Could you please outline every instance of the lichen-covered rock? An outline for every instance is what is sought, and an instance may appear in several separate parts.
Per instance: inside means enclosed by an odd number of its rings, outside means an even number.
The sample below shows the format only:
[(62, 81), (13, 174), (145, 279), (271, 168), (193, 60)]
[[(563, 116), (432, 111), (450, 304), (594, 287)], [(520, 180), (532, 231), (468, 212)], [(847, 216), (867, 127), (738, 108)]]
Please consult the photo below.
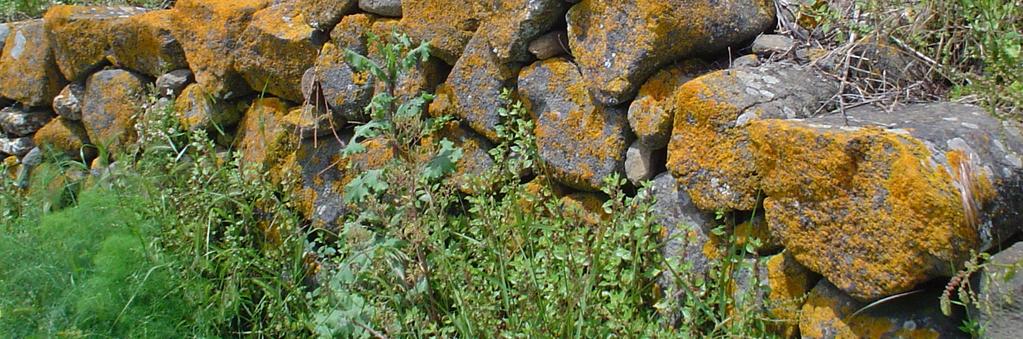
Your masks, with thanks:
[(237, 123), (245, 109), (241, 102), (233, 102), (214, 98), (201, 84), (189, 84), (174, 101), (174, 110), (178, 115), (181, 126), (189, 130), (213, 130), (218, 126), (224, 127)]
[(54, 97), (52, 106), (54, 111), (56, 114), (69, 120), (77, 121), (81, 120), (81, 103), (85, 88), (81, 83), (75, 82), (69, 84), (62, 89), (57, 96)]
[(123, 70), (105, 70), (90, 75), (86, 82), (82, 105), (82, 121), (87, 132), (89, 138), (94, 144), (107, 147), (111, 154), (115, 154), (134, 141), (136, 137), (134, 126), (136, 115), (145, 103), (144, 92), (148, 79), (138, 74)]
[(119, 34), (118, 29), (126, 24), (129, 17), (145, 12), (143, 8), (119, 6), (80, 6), (58, 5), (50, 8), (44, 16), (45, 28), (47, 32), (47, 38), (51, 41), (57, 65), (67, 80), (74, 81), (84, 79), (87, 75), (104, 64), (111, 48), (111, 44), (115, 37), (124, 33)]
[(360, 9), (369, 13), (389, 17), (402, 17), (402, 0), (359, 0), (358, 3)]
[(0, 137), (0, 154), (4, 154), (21, 157), (28, 153), (35, 145), (31, 137), (24, 137), (12, 138)]
[(465, 122), (476, 132), (493, 141), (498, 139), (496, 129), (501, 120), (498, 110), (508, 104), (501, 99), (501, 92), (506, 89), (514, 89), (519, 69), (516, 65), (502, 63), (482, 35), (473, 38), (462, 57), (458, 60), (444, 85), (439, 89), (435, 102), (431, 107), (431, 114), (453, 114)]
[(483, 175), (495, 165), (493, 159), (488, 152), (494, 147), (489, 141), (466, 128), (456, 121), (450, 121), (432, 135), (422, 140), (421, 144), (425, 147), (436, 148), (442, 140), (447, 140), (462, 150), (462, 156), (456, 163), (455, 171), (449, 177), (460, 191), (467, 194), (475, 194), (477, 188), (486, 187), (494, 183), (483, 181)]
[(314, 30), (303, 22), (304, 18), (291, 4), (285, 3), (262, 9), (254, 14), (251, 22), (241, 35), (239, 48), (234, 51), (235, 68), (246, 80), (254, 91), (268, 93), (295, 102), (302, 102), (301, 82), (303, 73), (314, 64), (321, 45), (326, 36)]
[(733, 278), (734, 287), (733, 297), (738, 307), (750, 307), (751, 311), (760, 312), (769, 319), (768, 330), (783, 338), (795, 338), (799, 332), (800, 315), (802, 306), (812, 288), (817, 284), (820, 276), (804, 267), (785, 252), (770, 256), (754, 259), (747, 259), (739, 265)]
[(95, 147), (87, 146), (90, 142), (84, 127), (81, 122), (68, 120), (62, 117), (58, 117), (50, 122), (35, 133), (33, 137), (34, 143), (40, 147), (49, 147), (56, 151), (62, 152), (71, 158), (81, 160), (87, 162), (96, 156), (97, 151)]
[(11, 29), (11, 24), (7, 23), (0, 23), (0, 50), (3, 50), (7, 38), (10, 33)]
[(175, 21), (175, 9), (152, 11), (130, 17), (117, 28), (117, 33), (112, 37), (110, 52), (110, 59), (115, 66), (130, 69), (154, 77), (169, 71), (188, 67), (183, 49), (174, 35), (175, 26), (179, 24)]
[(310, 220), (312, 228), (326, 229), (332, 232), (338, 232), (343, 224), (345, 214), (348, 209), (344, 202), (344, 187), (343, 180), (345, 172), (344, 162), (341, 153), (347, 143), (332, 136), (316, 140), (308, 139), (302, 142), (298, 149), (286, 158), (284, 168), (295, 171), (296, 178), (302, 178), (293, 190), (295, 200), (299, 205), (299, 210), (306, 219)]
[(674, 102), (675, 94), (679, 87), (698, 76), (711, 71), (711, 67), (699, 59), (691, 59), (677, 63), (658, 72), (644, 83), (629, 108), (628, 117), (631, 128), (635, 133), (638, 141), (650, 149), (661, 149), (667, 147), (671, 135), (676, 107)]
[(567, 17), (571, 49), (598, 101), (613, 105), (621, 104), (632, 98), (643, 81), (664, 65), (685, 56), (711, 53), (752, 38), (774, 26), (775, 9), (773, 1), (753, 0), (698, 1), (694, 0), (627, 0), (623, 1), (583, 1), (570, 8)]
[(341, 21), (344, 16), (353, 12), (356, 8), (357, 0), (298, 0), (295, 7), (302, 10), (304, 19), (309, 26), (321, 31), (325, 32), (330, 30)]
[(540, 60), (544, 60), (559, 56), (570, 54), (568, 47), (568, 42), (567, 31), (559, 30), (547, 33), (531, 41), (527, 47), (530, 53)]
[(591, 79), (585, 79), (573, 63), (564, 59), (556, 58), (538, 62), (523, 70), (519, 79), (519, 94), (529, 111), (538, 118), (535, 131), (540, 159), (549, 167), (553, 178), (571, 187), (582, 190), (595, 191), (602, 187), (604, 179), (614, 173), (622, 173), (627, 149), (632, 139), (624, 109), (604, 106), (592, 100), (586, 88)]
[(750, 121), (773, 118), (805, 118), (816, 114), (837, 90), (837, 85), (823, 79), (810, 70), (786, 65), (772, 64), (754, 68), (738, 68), (713, 72), (687, 82), (678, 89), (674, 97), (675, 115), (672, 135), (669, 143), (667, 167), (689, 192), (698, 207), (708, 210), (753, 210), (756, 205), (759, 175), (754, 168), (746, 128)]
[(177, 69), (161, 75), (155, 80), (155, 86), (160, 95), (165, 97), (176, 96), (181, 94), (186, 86), (194, 80), (193, 73), (187, 69)]
[(365, 121), (369, 118), (364, 109), (374, 95), (375, 80), (369, 72), (357, 72), (345, 61), (343, 48), (327, 42), (323, 48), (316, 62), (316, 81), (327, 107), (336, 120), (343, 122), (348, 121)]
[(764, 34), (756, 37), (751, 46), (751, 51), (754, 53), (759, 55), (770, 56), (774, 54), (783, 54), (791, 52), (795, 49), (796, 44), (795, 40), (788, 36), (779, 34)]
[(867, 305), (848, 296), (823, 278), (812, 290), (803, 307), (799, 323), (800, 334), (804, 338), (968, 338), (966, 334), (957, 329), (962, 322), (961, 317), (946, 318), (939, 310), (940, 289), (929, 288), (922, 293), (918, 293), (894, 299), (868, 308), (853, 316), (857, 312)]
[(35, 109), (37, 110), (24, 109), (13, 107), (8, 107), (0, 110), (0, 127), (8, 136), (17, 137), (28, 136), (35, 132), (41, 128), (54, 118), (54, 114), (47, 110)]
[(406, 33), (415, 41), (428, 41), (431, 46), (431, 53), (451, 65), (455, 64), (470, 40), (488, 14), (487, 5), (480, 1), (466, 0), (402, 0), (402, 7), (403, 16), (400, 22), (401, 26), (400, 30)]
[(289, 106), (286, 101), (276, 98), (262, 98), (254, 101), (238, 125), (238, 134), (236, 138), (236, 148), (241, 154), (241, 163), (247, 170), (251, 169), (260, 173), (270, 168), (297, 144), (293, 135), (287, 132), (283, 126), (282, 120), (289, 112)]
[(46, 36), (43, 20), (31, 20), (9, 24), (12, 28), (6, 40), (0, 63), (0, 96), (17, 101), (26, 106), (35, 107), (44, 107), (50, 105), (54, 96), (59, 92), (66, 82), (55, 61), (50, 41)]
[(602, 221), (607, 220), (611, 216), (604, 210), (603, 205), (608, 198), (601, 193), (587, 192), (578, 192), (563, 196), (560, 200), (561, 210), (561, 214), (568, 220), (574, 220), (585, 226), (593, 226), (597, 225)]
[(817, 117), (804, 121), (765, 120), (752, 122), (749, 128), (750, 146), (765, 196), (764, 205), (770, 229), (800, 263), (825, 277), (854, 298), (867, 301), (906, 291), (932, 278), (949, 275), (975, 251), (1000, 243), (1019, 231), (1023, 202), (1023, 140), (1018, 129), (1000, 121), (976, 106), (940, 103), (908, 106), (892, 113), (866, 108), (846, 111), (850, 127), (841, 114)]
[[(663, 231), (664, 245), (663, 252), (665, 257), (678, 263), (691, 265), (689, 272), (701, 276), (707, 273), (711, 260), (720, 257), (710, 238), (711, 231), (715, 226), (715, 219), (713, 214), (698, 209), (684, 190), (678, 186), (677, 180), (668, 173), (663, 173), (655, 177), (650, 191), (656, 199), (652, 211), (656, 216), (658, 223), (664, 226)], [(664, 278), (673, 279), (665, 274)]]
[(991, 257), (981, 274), (977, 295), (977, 308), (973, 314), (977, 314), (980, 326), (984, 331), (984, 335), (991, 338), (1010, 338), (1018, 336), (1023, 330), (1023, 275), (1018, 274), (1019, 269), (1023, 266), (1023, 241), (1017, 243)]
[(174, 19), (177, 23), (175, 33), (185, 54), (186, 59), (198, 82), (206, 88), (208, 92), (218, 98), (229, 98), (250, 94), (251, 90), (244, 78), (233, 69), (233, 52), (241, 47), (240, 36), (251, 20), (254, 14), (268, 5), (270, 0), (209, 1), (201, 0), (178, 0), (175, 6)]
[(525, 62), (530, 60), (530, 54), (527, 48), (529, 43), (543, 34), (551, 30), (558, 21), (563, 18), (568, 5), (562, 0), (511, 0), (495, 2), (488, 19), (484, 21), (479, 30), (485, 37), (492, 47), (491, 52), (502, 62)]

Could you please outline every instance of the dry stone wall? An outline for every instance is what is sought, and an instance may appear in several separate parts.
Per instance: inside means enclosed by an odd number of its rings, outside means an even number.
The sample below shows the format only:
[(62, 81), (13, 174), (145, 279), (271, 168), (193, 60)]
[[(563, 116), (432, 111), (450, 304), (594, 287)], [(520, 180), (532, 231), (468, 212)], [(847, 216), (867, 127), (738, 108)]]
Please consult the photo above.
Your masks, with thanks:
[[(717, 257), (714, 212), (725, 212), (730, 229), (740, 238), (761, 237), (766, 257), (748, 259), (764, 266), (747, 274), (763, 276), (765, 307), (781, 321), (776, 331), (785, 336), (831, 337), (912, 333), (949, 335), (949, 319), (935, 319), (933, 309), (904, 307), (905, 301), (846, 320), (847, 315), (867, 303), (951, 277), (973, 251), (996, 249), (1020, 233), (1023, 214), (1023, 135), (1015, 124), (997, 119), (976, 106), (947, 103), (912, 105), (885, 112), (867, 107), (837, 114), (828, 104), (840, 89), (836, 81), (816, 72), (811, 55), (820, 55), (790, 38), (762, 34), (775, 26), (775, 3), (764, 0), (626, 0), (622, 1), (510, 0), (180, 0), (171, 8), (154, 10), (126, 7), (55, 6), (41, 19), (0, 24), (0, 151), (6, 165), (29, 167), (45, 146), (87, 162), (97, 157), (96, 144), (116, 154), (136, 140), (135, 119), (150, 93), (189, 130), (226, 131), (216, 142), (241, 153), (243, 162), (261, 167), (271, 178), (300, 177), (292, 189), (313, 227), (336, 228), (349, 206), (343, 205), (343, 187), (361, 171), (382, 167), (395, 156), (395, 140), (377, 138), (366, 142), (369, 152), (346, 159), (339, 154), (353, 126), (368, 119), (362, 108), (383, 85), (344, 62), (346, 48), (379, 60), (383, 56), (367, 41), (367, 32), (383, 36), (396, 29), (431, 45), (431, 58), (397, 81), (399, 96), (436, 93), (428, 113), (457, 117), (436, 135), (453, 140), (466, 150), (455, 179), (467, 181), (493, 164), (486, 151), (497, 141), (502, 91), (510, 90), (534, 118), (541, 165), (522, 179), (560, 182), (559, 196), (566, 204), (600, 206), (599, 188), (606, 177), (621, 173), (637, 185), (651, 179), (667, 258), (692, 264), (687, 279), (663, 277), (661, 286), (675, 292), (703, 275)], [(894, 53), (877, 53), (876, 63), (858, 69), (906, 64)], [(873, 41), (865, 50), (894, 50)], [(774, 54), (795, 56), (779, 62), (767, 57)]]

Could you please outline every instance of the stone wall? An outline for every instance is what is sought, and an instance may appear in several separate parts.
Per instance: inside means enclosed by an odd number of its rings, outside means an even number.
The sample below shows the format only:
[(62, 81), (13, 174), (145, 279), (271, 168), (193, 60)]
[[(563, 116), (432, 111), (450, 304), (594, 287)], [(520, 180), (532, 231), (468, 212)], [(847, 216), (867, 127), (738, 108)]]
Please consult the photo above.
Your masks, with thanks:
[[(178, 0), (172, 8), (157, 10), (123, 7), (55, 6), (41, 19), (0, 24), (0, 126), (0, 153), (8, 164), (36, 162), (36, 145), (51, 147), (88, 162), (97, 156), (94, 144), (116, 153), (136, 140), (135, 123), (150, 85), (188, 130), (228, 131), (217, 139), (222, 146), (240, 151), (244, 162), (260, 166), (272, 177), (291, 171), (302, 177), (295, 189), (305, 214), (316, 227), (335, 227), (346, 209), (340, 195), (358, 171), (379, 167), (394, 157), (394, 147), (387, 140), (369, 140), (368, 153), (335, 162), (345, 139), (326, 137), (332, 129), (344, 133), (367, 118), (362, 109), (381, 86), (343, 61), (346, 48), (379, 59), (366, 34), (387, 35), (394, 29), (431, 44), (433, 57), (399, 79), (396, 90), (404, 97), (424, 91), (437, 93), (429, 114), (451, 114), (459, 119), (441, 131), (467, 150), (458, 174), (478, 173), (493, 164), (486, 152), (497, 139), (501, 90), (512, 89), (534, 117), (541, 161), (566, 197), (594, 197), (605, 177), (619, 172), (636, 184), (653, 179), (659, 217), (666, 225), (665, 256), (693, 263), (697, 273), (713, 258), (713, 211), (729, 211), (734, 232), (760, 236), (765, 244), (757, 273), (770, 292), (765, 300), (810, 298), (770, 313), (791, 324), (780, 333), (814, 336), (879, 335), (914, 332), (949, 334), (948, 321), (930, 321), (938, 301), (907, 310), (897, 305), (844, 320), (855, 306), (911, 290), (954, 274), (973, 251), (995, 249), (1019, 232), (1023, 221), (1023, 138), (1017, 125), (994, 118), (978, 107), (948, 103), (908, 105), (889, 112), (865, 107), (835, 113), (828, 104), (840, 90), (837, 81), (815, 72), (815, 51), (782, 36), (760, 35), (775, 27), (775, 2), (762, 0), (691, 1), (443, 0)], [(668, 291), (687, 282), (662, 279)]]

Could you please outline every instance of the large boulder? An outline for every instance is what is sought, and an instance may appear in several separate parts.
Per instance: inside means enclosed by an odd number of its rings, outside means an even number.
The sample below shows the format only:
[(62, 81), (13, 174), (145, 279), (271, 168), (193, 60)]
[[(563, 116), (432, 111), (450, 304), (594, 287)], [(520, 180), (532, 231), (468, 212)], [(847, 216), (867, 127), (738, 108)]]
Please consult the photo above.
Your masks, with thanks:
[(18, 137), (12, 138), (0, 137), (0, 154), (5, 154), (18, 157), (22, 157), (35, 147), (35, 145), (31, 137)]
[(294, 137), (284, 128), (283, 119), (289, 112), (290, 105), (285, 101), (277, 98), (262, 98), (254, 101), (238, 125), (235, 148), (241, 153), (241, 163), (245, 170), (253, 170), (260, 173), (276, 165), (297, 144)]
[(178, 115), (180, 124), (187, 130), (200, 130), (213, 131), (219, 127), (223, 128), (232, 125), (238, 121), (245, 110), (244, 104), (240, 101), (236, 102), (215, 98), (201, 84), (189, 84), (174, 101), (174, 110)]
[(979, 280), (976, 309), (980, 326), (984, 331), (984, 335), (991, 338), (1011, 338), (1023, 333), (1023, 275), (1018, 274), (1020, 269), (1023, 265), (1023, 242), (1019, 242), (991, 257), (984, 269)]
[(34, 143), (40, 147), (49, 147), (56, 151), (61, 152), (70, 158), (85, 161), (87, 162), (96, 156), (97, 151), (95, 147), (89, 146), (90, 142), (87, 134), (81, 122), (70, 120), (60, 117), (50, 122), (35, 133), (33, 137)]
[(56, 63), (50, 41), (46, 36), (46, 31), (43, 20), (31, 20), (10, 24), (11, 31), (6, 40), (0, 63), (0, 96), (17, 101), (26, 106), (37, 107), (49, 106), (66, 82)]
[(699, 1), (695, 0), (661, 0), (587, 1), (574, 5), (567, 14), (570, 47), (598, 101), (613, 105), (621, 104), (632, 98), (643, 81), (661, 67), (680, 58), (696, 54), (712, 53), (748, 40), (773, 27), (775, 20), (775, 9), (773, 1), (746, 0)]
[(251, 20), (254, 14), (268, 5), (270, 0), (211, 1), (199, 0), (181, 0), (176, 2), (174, 19), (177, 23), (175, 33), (184, 51), (187, 62), (194, 73), (198, 83), (203, 85), (209, 93), (218, 98), (228, 98), (240, 96), (250, 93), (251, 89), (241, 75), (234, 70), (232, 54), (241, 47), (240, 36)]
[(47, 110), (32, 110), (24, 109), (12, 106), (0, 110), (0, 128), (9, 136), (18, 137), (29, 136), (45, 125), (54, 118), (54, 114)]
[(431, 114), (452, 114), (464, 121), (475, 131), (493, 141), (498, 141), (497, 127), (501, 122), (499, 110), (508, 104), (501, 99), (502, 90), (514, 90), (519, 69), (516, 65), (502, 63), (483, 35), (477, 34), (470, 42), (463, 55), (455, 65), (445, 84), (438, 91), (437, 97), (431, 108)]
[(492, 47), (491, 52), (500, 62), (526, 62), (530, 60), (531, 56), (527, 48), (530, 42), (551, 30), (556, 23), (563, 18), (568, 5), (564, 0), (515, 0), (495, 2), (493, 12), (480, 28), (479, 33), (484, 35)]
[(82, 106), (82, 121), (90, 140), (95, 144), (106, 147), (111, 154), (116, 154), (135, 141), (136, 137), (135, 128), (135, 117), (141, 110), (145, 102), (144, 91), (149, 80), (138, 74), (123, 70), (105, 70), (92, 74), (86, 82)]
[(951, 274), (974, 252), (998, 244), (1019, 231), (1023, 202), (1023, 137), (1016, 126), (992, 117), (979, 107), (945, 103), (907, 106), (890, 113), (871, 108), (862, 108), (801, 121), (770, 120), (754, 121), (749, 128), (749, 145), (765, 198), (763, 203), (771, 232), (800, 263), (825, 276), (839, 288), (858, 300), (869, 301), (909, 290), (920, 283)]
[(890, 300), (876, 305), (869, 306), (848, 296), (823, 278), (812, 290), (803, 306), (799, 324), (800, 335), (804, 338), (969, 338), (957, 328), (962, 322), (961, 315), (949, 318), (942, 314), (939, 307), (941, 288), (928, 288), (920, 292)]
[(315, 140), (304, 140), (296, 151), (289, 154), (286, 158), (284, 169), (296, 171), (291, 174), (300, 179), (293, 189), (293, 195), (299, 207), (299, 212), (310, 221), (313, 228), (339, 232), (344, 222), (347, 207), (344, 202), (344, 184), (341, 183), (345, 174), (345, 167), (340, 164), (341, 151), (346, 147), (346, 141), (332, 136)]
[(128, 20), (131, 16), (143, 13), (145, 9), (135, 7), (113, 6), (77, 6), (59, 5), (50, 8), (44, 16), (45, 26), (48, 38), (52, 43), (57, 65), (67, 80), (75, 81), (83, 79), (104, 64), (111, 48), (111, 44), (115, 37), (124, 33), (118, 31)]
[(698, 59), (690, 59), (669, 66), (656, 73), (641, 86), (636, 97), (629, 106), (628, 117), (630, 126), (636, 135), (637, 141), (648, 149), (654, 150), (666, 148), (671, 136), (675, 112), (675, 94), (679, 87), (698, 76), (711, 71), (711, 66)]
[(678, 89), (674, 97), (674, 124), (671, 139), (668, 145), (668, 168), (680, 181), (700, 208), (708, 210), (753, 210), (757, 202), (759, 174), (754, 168), (746, 128), (750, 121), (774, 118), (805, 118), (815, 115), (837, 91), (837, 85), (820, 77), (812, 70), (786, 65), (772, 64), (754, 68), (738, 68), (713, 72), (687, 82)]
[(323, 48), (319, 57), (316, 61), (315, 76), (315, 83), (319, 86), (313, 86), (320, 92), (309, 95), (321, 95), (326, 107), (334, 118), (340, 122), (351, 121), (367, 121), (370, 117), (364, 109), (373, 97), (375, 84), (375, 78), (368, 72), (359, 72), (352, 68), (345, 60), (344, 48), (328, 42)]
[(175, 20), (175, 9), (157, 10), (133, 16), (124, 21), (118, 29), (111, 42), (110, 59), (115, 66), (134, 70), (152, 77), (156, 77), (169, 71), (188, 67), (184, 52), (174, 33), (175, 28), (178, 24)]
[(405, 32), (415, 41), (428, 41), (431, 46), (431, 53), (451, 65), (455, 64), (482, 21), (487, 17), (488, 11), (487, 5), (480, 1), (464, 0), (402, 0), (402, 8), (401, 31)]
[(607, 107), (591, 98), (586, 87), (590, 82), (579, 71), (575, 64), (565, 59), (557, 58), (537, 62), (521, 71), (519, 82), (519, 95), (527, 108), (538, 119), (535, 131), (540, 159), (549, 167), (553, 178), (571, 187), (582, 190), (597, 191), (604, 185), (604, 179), (614, 173), (623, 173), (627, 149), (632, 139), (624, 109), (615, 107)]
[(312, 28), (325, 32), (330, 30), (341, 21), (344, 16), (355, 11), (358, 0), (297, 0), (296, 7), (302, 9), (305, 22)]
[(303, 22), (304, 18), (291, 4), (285, 3), (266, 8), (255, 13), (251, 22), (241, 35), (239, 48), (234, 51), (235, 67), (255, 91), (268, 93), (295, 102), (302, 102), (301, 80), (304, 72), (314, 64), (325, 35), (314, 30)]

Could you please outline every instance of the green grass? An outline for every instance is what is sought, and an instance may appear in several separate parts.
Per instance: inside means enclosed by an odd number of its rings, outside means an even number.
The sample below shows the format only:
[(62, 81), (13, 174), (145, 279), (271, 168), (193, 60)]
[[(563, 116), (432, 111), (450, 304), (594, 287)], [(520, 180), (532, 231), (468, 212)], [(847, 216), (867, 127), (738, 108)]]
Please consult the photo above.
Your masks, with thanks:
[(61, 4), (80, 5), (118, 5), (135, 6), (149, 8), (159, 8), (166, 7), (174, 2), (171, 0), (0, 0), (0, 17), (6, 22), (23, 20), (41, 17), (50, 6)]

